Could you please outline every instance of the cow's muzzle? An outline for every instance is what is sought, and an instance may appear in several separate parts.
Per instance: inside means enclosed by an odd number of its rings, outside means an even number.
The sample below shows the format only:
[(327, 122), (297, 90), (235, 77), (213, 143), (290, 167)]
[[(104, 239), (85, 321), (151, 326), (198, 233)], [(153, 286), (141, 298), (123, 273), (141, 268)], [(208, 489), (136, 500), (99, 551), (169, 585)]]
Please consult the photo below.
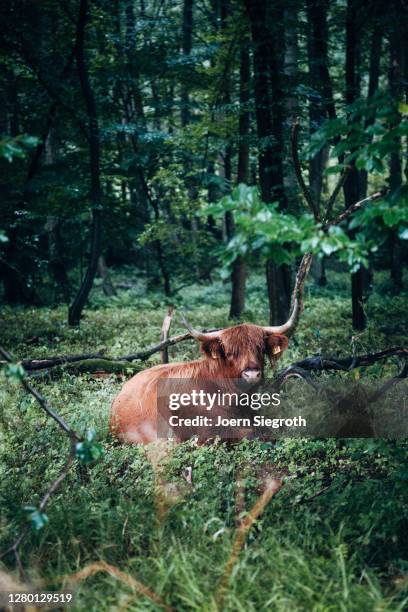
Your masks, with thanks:
[(259, 382), (261, 378), (262, 373), (260, 369), (255, 369), (251, 368), (244, 370), (241, 374), (241, 378), (246, 381), (245, 382), (253, 384)]

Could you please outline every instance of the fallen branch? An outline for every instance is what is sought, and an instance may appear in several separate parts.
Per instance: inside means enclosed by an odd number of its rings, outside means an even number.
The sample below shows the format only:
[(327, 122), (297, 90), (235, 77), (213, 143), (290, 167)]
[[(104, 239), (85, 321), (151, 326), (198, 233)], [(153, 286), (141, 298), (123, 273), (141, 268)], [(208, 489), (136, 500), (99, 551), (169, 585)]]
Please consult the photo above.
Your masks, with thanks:
[[(122, 356), (116, 358), (112, 357), (104, 356), (103, 351), (87, 354), (38, 359), (26, 359), (18, 361), (28, 373), (38, 370), (45, 370), (56, 367), (74, 363), (83, 362), (84, 367), (86, 366), (93, 367), (91, 361), (98, 360), (107, 365), (112, 363), (112, 372), (116, 363), (118, 372), (123, 368), (128, 367), (129, 363), (136, 360), (145, 361), (152, 355), (178, 343), (187, 340), (194, 340), (188, 331), (184, 333), (175, 335), (150, 346), (135, 353)], [(206, 329), (205, 332), (218, 331), (219, 328)], [(0, 360), (0, 366), (5, 365), (8, 360)], [(127, 366), (122, 362), (129, 362)]]
[(135, 374), (143, 370), (144, 366), (140, 363), (135, 364), (127, 361), (112, 360), (106, 359), (87, 359), (45, 369), (32, 371), (31, 374), (34, 378), (39, 379), (50, 377), (54, 379), (59, 377), (66, 373), (73, 375), (88, 374), (109, 374), (122, 375)]
[[(103, 351), (98, 351), (100, 352), (77, 355), (57, 356), (52, 358), (36, 359), (26, 359), (19, 361), (20, 365), (27, 371), (40, 370), (54, 367), (60, 365), (77, 362), (83, 360), (99, 358), (103, 356)], [(0, 362), (0, 366), (5, 365), (8, 361), (6, 360)]]
[[(276, 374), (274, 385), (279, 388), (289, 377), (295, 376), (304, 378), (309, 382), (311, 377), (306, 374), (312, 371), (318, 372), (327, 371), (350, 371), (358, 367), (364, 367), (372, 365), (379, 361), (390, 357), (399, 356), (408, 359), (408, 349), (400, 347), (395, 347), (380, 352), (358, 356), (352, 356), (344, 358), (315, 356), (309, 357), (290, 365)], [(404, 378), (403, 374), (406, 368), (395, 378), (400, 379)]]

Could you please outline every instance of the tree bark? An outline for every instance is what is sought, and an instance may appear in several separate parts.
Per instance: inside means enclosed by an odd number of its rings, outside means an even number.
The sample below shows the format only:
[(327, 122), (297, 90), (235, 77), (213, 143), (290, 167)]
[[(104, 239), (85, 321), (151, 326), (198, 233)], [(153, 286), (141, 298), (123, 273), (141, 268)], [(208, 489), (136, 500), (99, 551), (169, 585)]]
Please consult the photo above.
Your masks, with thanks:
[[(358, 66), (358, 33), (357, 29), (358, 15), (358, 0), (348, 0), (347, 7), (346, 24), (346, 102), (350, 105), (355, 101), (359, 93)], [(352, 319), (353, 328), (359, 330), (364, 330), (366, 323), (366, 319), (363, 306), (364, 272), (362, 266), (358, 271), (351, 275)], [(350, 171), (343, 187), (346, 208), (348, 208), (360, 199), (360, 177), (355, 165), (352, 161)]]
[[(282, 151), (284, 146), (283, 139), (283, 94), (281, 80), (283, 69), (283, 58), (281, 40), (282, 36), (283, 10), (281, 5), (269, 0), (244, 0), (250, 21), (253, 47), (254, 67), (254, 84), (257, 130), (260, 146), (258, 159), (259, 177), (262, 198), (267, 204), (277, 200), (283, 209), (286, 205), (283, 178), (283, 168)], [(283, 266), (270, 261), (267, 265), (267, 281), (270, 316), (270, 324), (278, 324), (287, 319), (290, 301), (290, 270), (288, 266)]]
[[(240, 54), (240, 91), (239, 95), (240, 103), (239, 126), (238, 164), (237, 169), (237, 184), (243, 183), (247, 184), (249, 179), (249, 142), (250, 118), (248, 105), (250, 100), (250, 60), (248, 42), (244, 41)], [(240, 318), (245, 308), (246, 274), (246, 262), (239, 256), (234, 262), (231, 278), (232, 284), (231, 298), (229, 318)]]
[[(293, 123), (299, 112), (299, 103), (297, 91), (297, 87), (299, 82), (299, 72), (298, 68), (299, 56), (299, 0), (286, 0), (284, 9), (285, 39), (284, 64), (283, 69), (284, 73), (285, 85), (284, 111), (287, 122)], [(290, 161), (286, 164), (284, 178), (284, 183), (288, 201), (288, 207), (291, 212), (298, 212), (300, 203), (297, 179), (295, 169)]]
[(97, 265), (101, 247), (101, 224), (102, 190), (100, 178), (100, 145), (98, 121), (95, 100), (89, 77), (85, 59), (85, 27), (88, 16), (88, 0), (81, 0), (80, 4), (77, 31), (77, 38), (76, 59), (79, 79), (88, 117), (89, 127), (89, 142), (91, 186), (90, 195), (92, 206), (91, 249), (87, 270), (80, 287), (69, 309), (68, 323), (73, 326), (79, 325), (82, 312), (91, 290), (97, 270)]
[(102, 287), (104, 294), (108, 297), (112, 297), (117, 294), (116, 290), (111, 280), (106, 262), (104, 255), (100, 255), (98, 259), (97, 269), (99, 277), (103, 280)]
[[(312, 91), (309, 97), (309, 118), (311, 134), (319, 128), (325, 119), (334, 119), (336, 115), (331, 80), (328, 65), (328, 31), (327, 18), (328, 4), (327, 0), (307, 0), (306, 4), (307, 20), (308, 27), (307, 38), (309, 81)], [(311, 194), (319, 210), (323, 185), (323, 178), (328, 156), (328, 149), (326, 146), (309, 161), (309, 185)], [(316, 259), (313, 264), (314, 275), (318, 285), (325, 286), (327, 282), (324, 258)]]
[[(61, 237), (59, 225), (59, 219), (49, 214), (44, 228), (47, 234), (48, 244), (49, 268), (50, 272), (56, 283), (55, 298), (57, 298), (60, 290), (66, 303), (69, 303), (70, 295), (69, 282), (63, 254), (63, 249), (61, 243)], [(50, 126), (45, 144), (45, 157), (44, 162), (45, 166), (55, 166), (57, 159), (58, 146), (56, 138), (55, 130)]]

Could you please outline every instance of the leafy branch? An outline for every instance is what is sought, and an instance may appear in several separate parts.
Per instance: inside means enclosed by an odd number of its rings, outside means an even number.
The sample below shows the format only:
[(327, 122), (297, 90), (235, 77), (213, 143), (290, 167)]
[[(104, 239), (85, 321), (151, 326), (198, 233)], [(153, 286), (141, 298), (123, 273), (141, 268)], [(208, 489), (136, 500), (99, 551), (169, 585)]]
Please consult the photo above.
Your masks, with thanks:
[(19, 551), (21, 545), (29, 534), (32, 524), (38, 531), (49, 521), (44, 511), (50, 500), (68, 475), (76, 457), (85, 463), (98, 459), (101, 453), (99, 445), (94, 442), (95, 431), (88, 432), (85, 441), (66, 423), (64, 419), (53, 410), (44, 396), (40, 393), (25, 379), (26, 373), (21, 364), (13, 363), (13, 357), (0, 345), (0, 354), (6, 359), (6, 364), (3, 369), (6, 377), (19, 383), (29, 394), (33, 396), (44, 412), (55, 421), (63, 432), (70, 438), (70, 449), (66, 460), (58, 475), (52, 482), (40, 500), (38, 507), (26, 506), (25, 511), (29, 513), (31, 520), (31, 525), (26, 526), (21, 532), (10, 547), (0, 554), (0, 559), (11, 553), (14, 555), (21, 577), (25, 580), (25, 574)]

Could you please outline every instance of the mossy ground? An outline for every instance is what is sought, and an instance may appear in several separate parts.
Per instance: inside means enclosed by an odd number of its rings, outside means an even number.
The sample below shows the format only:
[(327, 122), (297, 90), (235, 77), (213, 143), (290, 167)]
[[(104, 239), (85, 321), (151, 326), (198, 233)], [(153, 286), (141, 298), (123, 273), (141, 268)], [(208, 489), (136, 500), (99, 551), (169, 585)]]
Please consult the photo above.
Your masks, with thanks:
[[(232, 446), (221, 444), (197, 448), (190, 442), (175, 447), (156, 473), (140, 447), (122, 446), (110, 437), (108, 430), (109, 403), (121, 387), (123, 377), (96, 378), (88, 374), (76, 376), (65, 373), (56, 380), (40, 380), (35, 383), (56, 410), (80, 433), (94, 426), (105, 454), (97, 463), (86, 467), (76, 465), (46, 509), (49, 522), (40, 532), (31, 532), (20, 553), (31, 580), (45, 580), (51, 589), (63, 587), (58, 578), (75, 572), (100, 559), (112, 564), (142, 582), (176, 610), (402, 610), (407, 607), (408, 483), (406, 444), (376, 440), (285, 440), (276, 444), (248, 441)], [(0, 342), (18, 358), (89, 352), (104, 349), (111, 356), (125, 355), (158, 341), (166, 305), (160, 293), (146, 293), (142, 281), (108, 301), (97, 287), (79, 329), (68, 328), (66, 308), (2, 308)], [(35, 504), (64, 463), (69, 444), (55, 424), (45, 417), (32, 397), (2, 379), (0, 401), (0, 535), (1, 549), (8, 547), (26, 519), (22, 507)], [(317, 352), (350, 355), (352, 333), (347, 275), (331, 272), (325, 290), (309, 285), (305, 297), (306, 306), (299, 329), (282, 361), (282, 366)], [(360, 353), (406, 344), (407, 295), (391, 297), (383, 292), (386, 280), (377, 274), (376, 291), (367, 303), (368, 328), (355, 339)], [(152, 610), (161, 608), (103, 571), (77, 583), (74, 610)], [(261, 492), (264, 473), (290, 475), (283, 489), (273, 498), (249, 532), (222, 601), (217, 590), (235, 538), (237, 521), (237, 480), (244, 484), (245, 510), (249, 510)], [(189, 318), (195, 326), (228, 325), (228, 288), (219, 282), (212, 286), (187, 288), (176, 300), (176, 306), (189, 309)], [(261, 323), (268, 322), (263, 278), (254, 276), (251, 280), (245, 320)], [(169, 350), (171, 360), (184, 360), (198, 356), (197, 345), (186, 341)], [(359, 376), (379, 377), (398, 371), (396, 361), (360, 370)], [(12, 556), (3, 560), (7, 571), (15, 571)], [(192, 487), (182, 474), (191, 466), (193, 477)], [(154, 355), (145, 366), (157, 363), (160, 356)], [(171, 331), (182, 330), (176, 317)]]

